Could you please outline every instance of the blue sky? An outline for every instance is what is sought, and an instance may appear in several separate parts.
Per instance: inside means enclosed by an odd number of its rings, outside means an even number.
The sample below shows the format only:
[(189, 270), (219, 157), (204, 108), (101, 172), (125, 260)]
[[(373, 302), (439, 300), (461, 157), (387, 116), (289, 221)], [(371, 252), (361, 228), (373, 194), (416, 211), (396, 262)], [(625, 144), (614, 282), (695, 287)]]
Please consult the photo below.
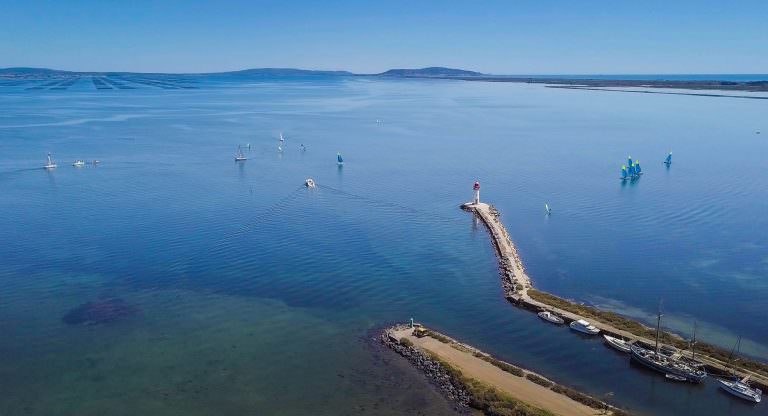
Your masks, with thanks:
[(259, 67), (295, 67), (315, 69), (344, 69), (363, 73), (378, 72), (391, 68), (434, 66), (448, 66), (502, 74), (677, 73), (768, 73), (768, 0), (721, 1), (554, 1), (468, 1), (392, 0), (372, 2), (358, 1), (97, 1), (26, 1), (0, 0), (0, 67), (27, 66), (90, 71), (120, 71), (208, 72)]

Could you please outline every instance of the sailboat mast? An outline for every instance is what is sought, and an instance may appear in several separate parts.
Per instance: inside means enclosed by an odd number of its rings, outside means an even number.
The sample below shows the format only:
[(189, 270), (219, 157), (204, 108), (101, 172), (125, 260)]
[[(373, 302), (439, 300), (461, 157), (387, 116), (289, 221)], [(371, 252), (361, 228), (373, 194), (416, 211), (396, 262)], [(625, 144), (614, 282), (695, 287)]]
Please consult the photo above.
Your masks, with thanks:
[(695, 352), (696, 338), (696, 334), (697, 324), (698, 323), (694, 322), (694, 327), (692, 340), (691, 344), (692, 352), (692, 359), (695, 360)]
[(656, 353), (659, 354), (659, 343), (660, 325), (662, 313), (661, 315), (660, 307), (657, 318), (656, 338), (655, 343), (656, 341), (655, 347)]

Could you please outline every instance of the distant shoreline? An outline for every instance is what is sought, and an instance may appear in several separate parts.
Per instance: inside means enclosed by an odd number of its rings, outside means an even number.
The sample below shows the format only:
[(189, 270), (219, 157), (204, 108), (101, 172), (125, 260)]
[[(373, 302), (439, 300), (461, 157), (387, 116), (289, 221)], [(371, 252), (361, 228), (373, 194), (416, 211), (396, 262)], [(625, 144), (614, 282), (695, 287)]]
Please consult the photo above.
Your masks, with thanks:
[(588, 75), (495, 75), (459, 69), (440, 67), (433, 67), (414, 69), (391, 69), (381, 73), (369, 74), (358, 74), (341, 70), (310, 70), (291, 68), (259, 68), (234, 71), (207, 73), (144, 73), (113, 71), (98, 72), (74, 71), (66, 71), (43, 68), (21, 68), (0, 68), (0, 80), (12, 81), (19, 80), (64, 80), (85, 77), (144, 77), (151, 76), (162, 80), (169, 77), (188, 80), (200, 77), (213, 76), (235, 79), (242, 77), (306, 77), (310, 76), (335, 77), (363, 77), (377, 79), (440, 79), (470, 81), (544, 84), (548, 87), (554, 88), (645, 93), (656, 93), (713, 97), (768, 99), (768, 97), (741, 95), (647, 91), (621, 90), (614, 88), (644, 88), (698, 90), (710, 90), (736, 92), (768, 92), (768, 74), (710, 74)]
[[(735, 91), (744, 92), (768, 92), (768, 81), (721, 81), (717, 80), (699, 81), (671, 80), (631, 80), (583, 78), (585, 79), (534, 77), (528, 78), (500, 76), (481, 76), (407, 76), (403, 78), (417, 78), (450, 79), (466, 81), (501, 82), (539, 84), (545, 84), (549, 87), (554, 88), (628, 92), (649, 93), (662, 93), (664, 92), (621, 90), (611, 90), (605, 88), (649, 88), (699, 90)], [(767, 97), (719, 94), (681, 93), (666, 93), (677, 95), (689, 95), (761, 99), (768, 99)]]

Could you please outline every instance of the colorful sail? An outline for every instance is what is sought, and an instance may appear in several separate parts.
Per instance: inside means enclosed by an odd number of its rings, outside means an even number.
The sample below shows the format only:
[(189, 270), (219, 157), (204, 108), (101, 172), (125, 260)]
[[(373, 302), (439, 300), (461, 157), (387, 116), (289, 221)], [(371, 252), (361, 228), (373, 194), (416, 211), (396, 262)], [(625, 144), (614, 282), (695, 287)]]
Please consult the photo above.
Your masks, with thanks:
[(628, 156), (628, 159), (627, 166), (631, 168), (633, 165), (633, 161), (631, 157), (632, 156)]
[(636, 175), (638, 175), (642, 174), (641, 168), (639, 162), (640, 161), (635, 161), (635, 166), (634, 170)]
[(622, 165), (621, 170), (621, 178), (623, 179), (627, 179), (628, 175), (628, 171), (626, 166)]
[(669, 164), (671, 164), (672, 158), (672, 152), (669, 152), (669, 153), (666, 158), (664, 163)]

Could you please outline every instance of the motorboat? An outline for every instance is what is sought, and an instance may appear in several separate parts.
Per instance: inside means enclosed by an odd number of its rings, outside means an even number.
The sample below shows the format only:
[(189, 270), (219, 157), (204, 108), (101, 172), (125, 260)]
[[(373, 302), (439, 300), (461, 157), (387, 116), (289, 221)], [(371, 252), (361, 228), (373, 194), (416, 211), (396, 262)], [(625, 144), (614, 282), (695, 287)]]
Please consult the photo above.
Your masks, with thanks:
[(569, 324), (570, 328), (576, 331), (591, 335), (599, 334), (600, 330), (587, 321), (582, 319), (578, 320), (574, 321)]
[(625, 340), (614, 337), (604, 334), (603, 337), (605, 340), (607, 345), (619, 351), (626, 353), (630, 353), (630, 344)]
[(762, 396), (762, 392), (760, 389), (751, 387), (747, 382), (748, 376), (741, 380), (734, 380), (730, 381), (726, 380), (718, 379), (721, 388), (734, 396), (756, 403), (761, 402)]
[(564, 320), (560, 317), (548, 311), (542, 311), (544, 312), (539, 312), (537, 315), (542, 319), (548, 322), (560, 325), (560, 324), (564, 324)]
[(72, 165), (72, 166), (77, 167), (83, 167), (85, 166), (85, 162), (82, 160), (76, 160)]
[(57, 165), (53, 159), (51, 153), (48, 153), (46, 163), (43, 168), (48, 170), (53, 169), (54, 169), (58, 166)]
[(315, 188), (316, 186), (315, 181), (311, 178), (307, 178), (305, 182), (305, 186), (308, 188)]

